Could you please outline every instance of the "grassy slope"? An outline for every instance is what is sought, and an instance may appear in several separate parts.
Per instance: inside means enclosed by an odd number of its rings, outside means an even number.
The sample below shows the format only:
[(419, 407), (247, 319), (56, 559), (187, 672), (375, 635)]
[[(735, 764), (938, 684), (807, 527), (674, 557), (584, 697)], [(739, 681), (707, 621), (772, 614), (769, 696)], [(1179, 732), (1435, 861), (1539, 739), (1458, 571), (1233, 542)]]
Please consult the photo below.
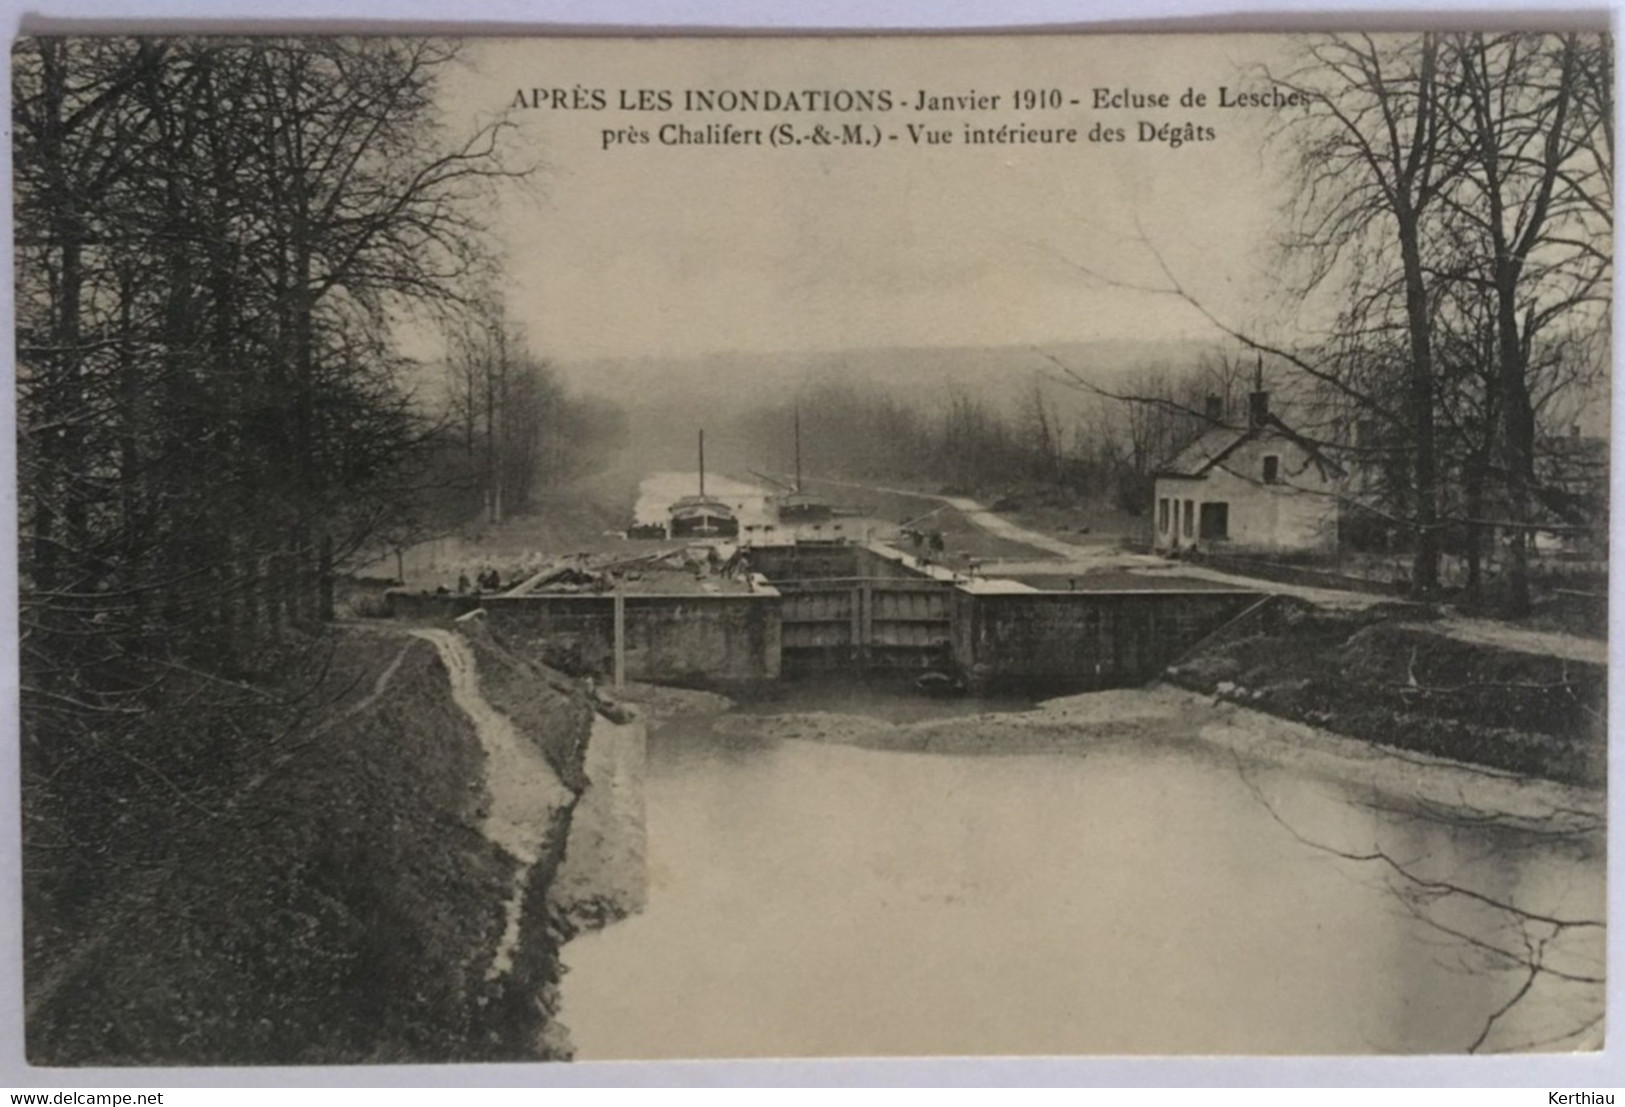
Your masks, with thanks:
[(459, 625), (458, 630), (468, 639), (474, 651), (482, 692), (493, 706), (512, 719), (520, 733), (533, 739), (566, 786), (579, 793), (587, 782), (582, 771), (586, 738), (592, 724), (593, 708), (584, 692), (573, 679), (544, 665), (524, 659), (501, 642), (480, 619)]
[[(400, 665), (378, 702), (342, 718), (360, 692), (324, 714), (334, 724), (318, 736), (311, 726), (282, 740), (304, 746), (230, 813), (176, 815), (169, 829), (168, 865), (120, 880), (78, 927), (68, 922), (53, 941), (31, 944), (28, 1058), (38, 1064), (350, 1063), (533, 1057), (546, 1014), (535, 1002), (515, 1003), (483, 978), (504, 923), (502, 906), (515, 864), (479, 833), (483, 754), (467, 719), (450, 699), (447, 675), (431, 645), (396, 635), (343, 635), (329, 679), (341, 688), (367, 689), (397, 657)], [(544, 941), (528, 951), (529, 986), (556, 978), (556, 949)], [(559, 726), (558, 750), (576, 750), (579, 712), (565, 707), (546, 716)]]

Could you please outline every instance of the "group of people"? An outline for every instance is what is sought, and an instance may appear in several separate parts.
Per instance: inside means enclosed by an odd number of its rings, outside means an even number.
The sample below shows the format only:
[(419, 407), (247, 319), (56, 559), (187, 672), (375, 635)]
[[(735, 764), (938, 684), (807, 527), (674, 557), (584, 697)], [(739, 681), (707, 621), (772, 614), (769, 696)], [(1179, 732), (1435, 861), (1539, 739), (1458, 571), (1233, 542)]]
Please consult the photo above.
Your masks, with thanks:
[[(493, 568), (480, 571), (476, 576), (473, 587), (479, 592), (499, 590), (501, 586), (500, 572)], [(461, 573), (459, 577), (457, 590), (459, 594), (467, 594), (470, 590), (470, 582), (466, 573)]]
[(945, 550), (945, 540), (941, 531), (937, 530), (926, 531), (904, 526), (901, 534), (909, 541), (916, 552), (920, 552), (927, 549), (932, 552), (939, 553)]

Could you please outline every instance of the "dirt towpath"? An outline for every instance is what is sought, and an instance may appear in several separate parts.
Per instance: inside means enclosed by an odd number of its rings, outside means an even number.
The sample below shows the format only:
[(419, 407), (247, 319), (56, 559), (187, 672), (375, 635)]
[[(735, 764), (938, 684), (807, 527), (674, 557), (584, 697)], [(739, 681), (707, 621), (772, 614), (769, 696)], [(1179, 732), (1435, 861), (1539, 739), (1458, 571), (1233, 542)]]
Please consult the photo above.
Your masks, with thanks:
[(480, 831), (519, 862), (506, 905), (506, 925), (488, 976), (494, 977), (510, 971), (519, 933), (524, 890), (531, 867), (539, 860), (542, 846), (553, 825), (555, 814), (576, 800), (538, 750), (525, 741), (508, 718), (486, 700), (479, 686), (474, 653), (469, 644), (453, 632), (437, 629), (415, 629), (410, 633), (434, 645), (449, 673), (454, 701), (470, 719), (486, 755), (485, 784), (490, 803)]

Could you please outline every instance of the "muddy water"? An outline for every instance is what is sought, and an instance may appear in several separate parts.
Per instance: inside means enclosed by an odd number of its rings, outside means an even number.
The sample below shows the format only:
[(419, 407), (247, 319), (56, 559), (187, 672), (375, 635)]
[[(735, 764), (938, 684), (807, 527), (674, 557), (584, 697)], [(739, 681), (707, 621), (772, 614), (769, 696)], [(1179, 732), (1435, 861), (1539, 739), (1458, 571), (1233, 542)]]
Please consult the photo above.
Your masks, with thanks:
[[(1599, 988), (1545, 974), (1507, 1014), (1494, 1019), (1528, 974), (1483, 950), (1484, 942), (1517, 951), (1544, 940), (1548, 967), (1579, 977), (1600, 973), (1601, 930), (1518, 925), (1477, 898), (1445, 894), (1418, 901), (1382, 862), (1344, 861), (1300, 839), (1359, 854), (1378, 847), (1419, 874), (1557, 918), (1601, 918), (1603, 864), (1595, 835), (1560, 838), (1484, 828), (1478, 811), (1465, 828), (1391, 811), (1405, 796), (1339, 783), (1321, 767), (1240, 758), (1190, 734), (1164, 733), (1155, 742), (1105, 742), (1082, 753), (987, 756), (894, 753), (821, 742), (761, 739), (745, 728), (692, 720), (659, 728), (650, 738), (646, 795), (650, 892), (645, 912), (567, 945), (563, 1014), (581, 1058), (853, 1055), (1463, 1051), (1480, 1039), (1490, 1049), (1525, 1047), (1571, 1033), (1598, 1014)], [(1483, 792), (1482, 781), (1428, 766), (1432, 795)], [(1598, 1029), (1554, 1047), (1581, 1048), (1601, 1034)]]

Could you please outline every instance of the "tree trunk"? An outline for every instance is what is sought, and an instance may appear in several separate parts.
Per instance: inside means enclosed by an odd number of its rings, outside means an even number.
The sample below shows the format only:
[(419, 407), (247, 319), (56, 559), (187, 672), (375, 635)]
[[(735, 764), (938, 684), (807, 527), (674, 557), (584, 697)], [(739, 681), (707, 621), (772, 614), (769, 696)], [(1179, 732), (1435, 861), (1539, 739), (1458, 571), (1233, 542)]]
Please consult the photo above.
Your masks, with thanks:
[(319, 567), (320, 579), (319, 583), (320, 595), (318, 616), (323, 622), (331, 622), (335, 616), (335, 576), (333, 546), (331, 534), (324, 531), (321, 538)]
[(1535, 515), (1532, 493), (1534, 472), (1535, 420), (1529, 392), (1522, 341), (1516, 313), (1516, 277), (1511, 278), (1506, 289), (1498, 288), (1498, 324), (1501, 370), (1500, 378), (1508, 510), (1512, 525), (1508, 545), (1506, 614), (1520, 618), (1530, 612), (1529, 561)]
[(1415, 541), (1412, 586), (1417, 596), (1426, 597), (1436, 594), (1438, 583), (1439, 537), (1437, 526), (1437, 511), (1433, 380), (1430, 318), (1419, 241), (1418, 219), (1406, 210), (1398, 214), (1405, 285), (1410, 361), (1407, 401), (1413, 439), (1414, 521)]
[(1467, 574), (1465, 585), (1468, 600), (1475, 604), (1482, 600), (1482, 550), (1485, 529), (1482, 521), (1484, 509), (1484, 480), (1482, 468), (1476, 462), (1474, 470), (1469, 474), (1466, 487), (1466, 552)]
[(64, 464), (72, 455), (65, 423), (72, 413), (72, 382), (78, 373), (80, 303), (83, 279), (80, 223), (65, 161), (63, 112), (66, 83), (62, 43), (40, 39), (43, 93), (41, 154), (50, 188), (50, 235), (57, 254), (59, 282), (49, 338), (55, 349), (47, 374), (38, 387), (40, 418), (46, 429), (36, 440), (36, 483), (33, 492), (33, 584), (47, 600), (58, 584), (60, 573), (58, 521), (59, 498), (66, 494), (60, 478)]

